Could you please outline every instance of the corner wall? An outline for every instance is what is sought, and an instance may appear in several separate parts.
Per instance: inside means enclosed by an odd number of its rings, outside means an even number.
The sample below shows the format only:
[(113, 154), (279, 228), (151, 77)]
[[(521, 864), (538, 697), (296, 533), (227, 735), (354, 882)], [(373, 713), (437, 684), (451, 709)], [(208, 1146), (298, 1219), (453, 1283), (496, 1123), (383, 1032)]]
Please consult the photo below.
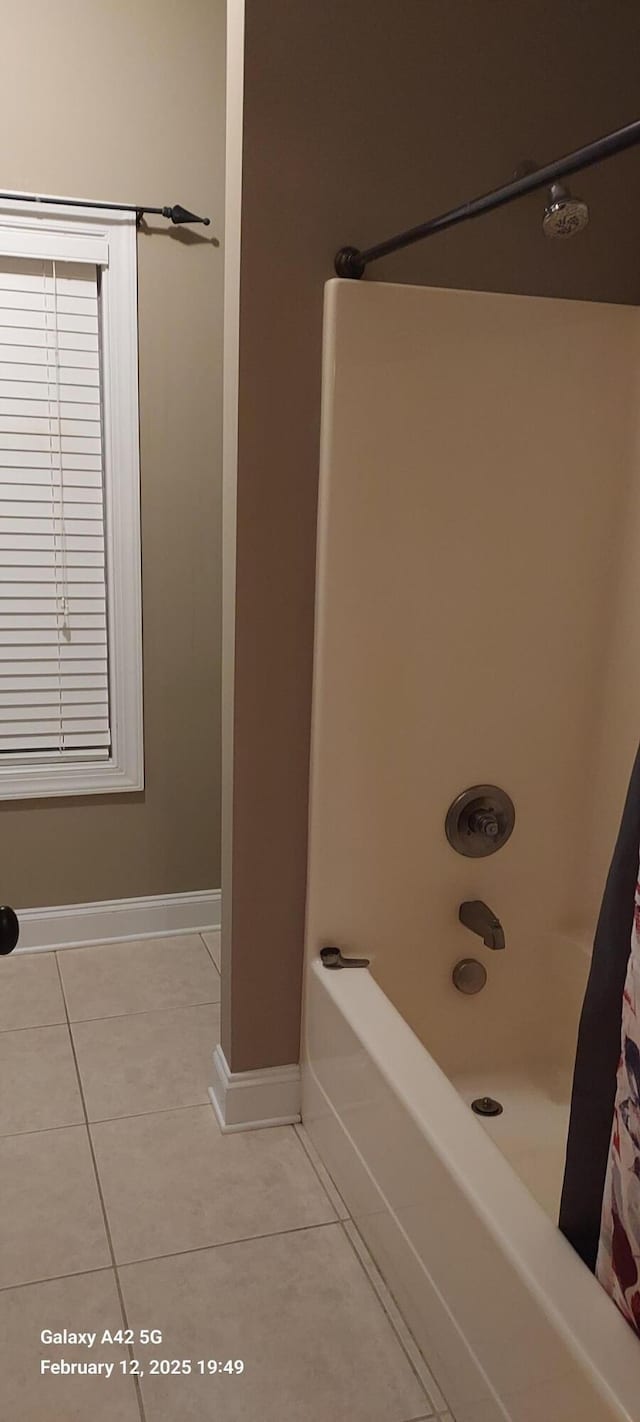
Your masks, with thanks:
[[(541, 0), (514, 7), (512, 0), (322, 0), (246, 0), (235, 636), (235, 664), (230, 686), (235, 740), (233, 755), (233, 932), (229, 961), (234, 981), (224, 1049), (233, 1071), (294, 1062), (298, 1053), (305, 895), (308, 775), (323, 287), (340, 244), (373, 242), (505, 181), (524, 158), (548, 160), (636, 117), (640, 11), (623, 0), (567, 0), (556, 8)], [(637, 250), (640, 222), (637, 151), (581, 175), (574, 187), (592, 203), (592, 224), (575, 242), (546, 242), (540, 232), (542, 201), (539, 194), (378, 264), (365, 278), (625, 302), (640, 298)]]

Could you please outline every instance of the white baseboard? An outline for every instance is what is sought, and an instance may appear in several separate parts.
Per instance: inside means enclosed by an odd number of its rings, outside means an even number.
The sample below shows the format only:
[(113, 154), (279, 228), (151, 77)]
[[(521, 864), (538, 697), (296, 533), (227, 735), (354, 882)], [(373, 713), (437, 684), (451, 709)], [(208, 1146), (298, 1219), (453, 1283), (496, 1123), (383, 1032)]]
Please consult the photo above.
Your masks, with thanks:
[(225, 1133), (300, 1122), (300, 1069), (298, 1064), (234, 1073), (230, 1071), (222, 1047), (218, 1044), (213, 1055), (214, 1078), (209, 1094), (221, 1130)]
[(221, 890), (207, 890), (148, 897), (135, 898), (51, 907), (17, 910), (20, 926), (20, 939), (15, 952), (29, 952), (107, 942), (133, 940), (209, 930), (220, 927), (221, 909)]

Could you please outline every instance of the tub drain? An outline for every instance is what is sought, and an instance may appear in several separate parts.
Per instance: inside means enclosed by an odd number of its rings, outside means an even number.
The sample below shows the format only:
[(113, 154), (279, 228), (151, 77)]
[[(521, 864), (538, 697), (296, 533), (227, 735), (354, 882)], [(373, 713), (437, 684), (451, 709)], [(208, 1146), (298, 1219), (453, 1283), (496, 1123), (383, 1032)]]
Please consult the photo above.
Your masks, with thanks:
[(472, 1101), (471, 1108), (476, 1114), (486, 1117), (491, 1117), (501, 1115), (504, 1108), (499, 1101), (489, 1096), (483, 1096)]

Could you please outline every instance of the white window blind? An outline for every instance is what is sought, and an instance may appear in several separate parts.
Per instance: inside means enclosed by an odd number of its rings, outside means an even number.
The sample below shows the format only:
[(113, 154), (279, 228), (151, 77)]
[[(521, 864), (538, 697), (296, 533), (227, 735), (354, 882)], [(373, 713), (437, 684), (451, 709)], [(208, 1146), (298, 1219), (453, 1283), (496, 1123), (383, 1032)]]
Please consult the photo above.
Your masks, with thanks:
[(101, 396), (99, 272), (94, 264), (0, 256), (0, 760), (106, 759), (110, 750)]

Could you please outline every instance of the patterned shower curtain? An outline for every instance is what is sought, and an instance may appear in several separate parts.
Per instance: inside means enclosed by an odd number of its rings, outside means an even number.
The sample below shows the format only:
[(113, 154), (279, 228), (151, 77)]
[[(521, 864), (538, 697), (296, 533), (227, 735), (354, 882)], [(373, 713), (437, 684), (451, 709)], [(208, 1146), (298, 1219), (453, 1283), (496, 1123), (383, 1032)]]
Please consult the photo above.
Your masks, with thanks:
[(621, 1050), (618, 1068), (612, 1130), (604, 1191), (596, 1274), (630, 1324), (640, 1335), (640, 881), (636, 887), (631, 946), (622, 1003)]
[(581, 1017), (575, 1067), (565, 1171), (559, 1227), (614, 1300), (631, 1326), (640, 1334), (640, 898), (639, 875), (640, 829), (640, 751), (636, 758), (597, 927), (591, 968)]

